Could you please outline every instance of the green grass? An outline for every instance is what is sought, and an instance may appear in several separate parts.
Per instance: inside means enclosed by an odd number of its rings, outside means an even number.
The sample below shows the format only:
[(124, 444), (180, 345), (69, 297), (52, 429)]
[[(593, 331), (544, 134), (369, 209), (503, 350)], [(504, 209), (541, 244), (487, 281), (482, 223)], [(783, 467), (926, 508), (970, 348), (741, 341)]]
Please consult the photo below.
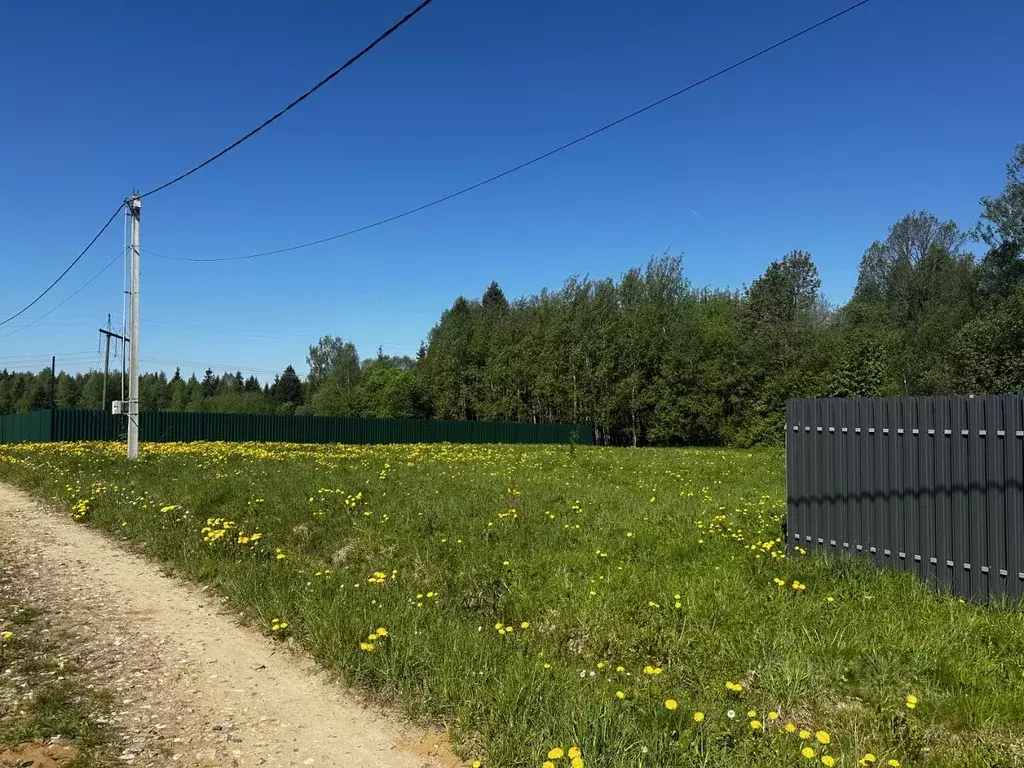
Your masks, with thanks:
[[(135, 466), (122, 459), (120, 445), (56, 445), (0, 447), (0, 476), (59, 501), (84, 522), (124, 536), (190, 578), (213, 584), (271, 636), (292, 636), (323, 664), (363, 689), (401, 702), (411, 716), (446, 723), (461, 754), (494, 766), (540, 766), (550, 748), (580, 746), (586, 766), (818, 766), (824, 754), (851, 768), (867, 753), (908, 766), (1010, 766), (1024, 763), (1024, 620), (1007, 607), (976, 606), (929, 590), (907, 574), (878, 571), (859, 560), (779, 555), (785, 491), (781, 451), (661, 450), (502, 446), (286, 446), (203, 444), (150, 446)], [(827, 747), (785, 732), (788, 723), (832, 736)], [(378, 626), (389, 631), (370, 651), (360, 649)], [(799, 755), (805, 745), (815, 748), (814, 763)], [(910, 693), (920, 698), (916, 709), (905, 706)], [(742, 692), (727, 691), (726, 682), (741, 683)]]
[(0, 754), (5, 748), (60, 736), (59, 744), (76, 749), (78, 754), (63, 764), (68, 768), (100, 768), (117, 764), (111, 746), (115, 740), (113, 731), (100, 721), (110, 712), (110, 696), (104, 690), (89, 686), (81, 671), (61, 661), (60, 656), (67, 653), (68, 637), (59, 628), (55, 631), (45, 620), (46, 613), (34, 603), (24, 601), (13, 587), (11, 571), (0, 567)]

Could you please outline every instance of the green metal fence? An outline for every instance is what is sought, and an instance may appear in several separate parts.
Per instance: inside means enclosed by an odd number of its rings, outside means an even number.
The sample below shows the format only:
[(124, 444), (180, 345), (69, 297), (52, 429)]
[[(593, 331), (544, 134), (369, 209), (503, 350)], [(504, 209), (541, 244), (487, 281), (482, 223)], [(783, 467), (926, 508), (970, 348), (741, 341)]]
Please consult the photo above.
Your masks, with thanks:
[(45, 410), (27, 413), (13, 414), (0, 416), (0, 444), (5, 444), (29, 442), (47, 442), (53, 440), (53, 411)]
[[(449, 421), (426, 419), (383, 419), (214, 413), (144, 412), (140, 418), (140, 441), (145, 442), (188, 442), (195, 441), (329, 443), (365, 444), (454, 442), (459, 443), (567, 444), (574, 441), (584, 445), (593, 444), (593, 428), (587, 424), (535, 424), (508, 422)], [(0, 432), (0, 443), (38, 441), (119, 440), (125, 433), (124, 417), (100, 411), (78, 410), (56, 410), (0, 417), (0, 424), (10, 419), (12, 426)]]

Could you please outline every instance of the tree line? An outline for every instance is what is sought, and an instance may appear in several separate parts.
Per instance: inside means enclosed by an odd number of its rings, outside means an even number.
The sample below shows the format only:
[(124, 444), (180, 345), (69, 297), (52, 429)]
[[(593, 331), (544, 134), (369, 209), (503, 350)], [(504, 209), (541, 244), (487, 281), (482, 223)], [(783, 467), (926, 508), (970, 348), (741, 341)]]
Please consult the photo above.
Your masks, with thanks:
[[(382, 354), (361, 360), (353, 343), (327, 335), (308, 349), (308, 374), (303, 381), (290, 365), (271, 382), (208, 370), (203, 378), (145, 374), (139, 387), (143, 409), (546, 422), (593, 423), (599, 443), (623, 445), (747, 445), (782, 440), (786, 400), (791, 397), (1024, 393), (1024, 147), (1022, 143), (1006, 166), (1006, 187), (995, 197), (982, 197), (979, 223), (968, 232), (925, 211), (909, 212), (864, 251), (852, 299), (838, 307), (826, 302), (811, 254), (796, 250), (774, 261), (752, 284), (737, 292), (694, 286), (684, 277), (682, 257), (666, 254), (614, 278), (570, 277), (560, 289), (509, 301), (496, 282), (477, 300), (458, 297), (430, 332), (415, 358)], [(0, 414), (50, 406), (50, 371), (38, 374), (1, 371)], [(57, 408), (102, 408), (102, 373), (59, 374), (53, 394)], [(985, 253), (977, 258), (965, 248), (970, 240), (984, 244)]]

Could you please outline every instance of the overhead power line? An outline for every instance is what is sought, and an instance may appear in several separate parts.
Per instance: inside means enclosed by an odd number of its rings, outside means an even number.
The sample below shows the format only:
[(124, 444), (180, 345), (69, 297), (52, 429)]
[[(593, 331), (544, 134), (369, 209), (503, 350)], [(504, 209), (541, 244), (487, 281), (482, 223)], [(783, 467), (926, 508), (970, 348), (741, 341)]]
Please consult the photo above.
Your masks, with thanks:
[(267, 375), (275, 375), (282, 372), (271, 369), (240, 365), (173, 359), (157, 357), (139, 357), (140, 361), (165, 365), (172, 365), (189, 368), (231, 371), (242, 371), (248, 373), (261, 373)]
[(145, 324), (149, 327), (166, 328), (177, 330), (188, 330), (197, 331), (207, 334), (221, 335), (233, 338), (249, 338), (261, 340), (276, 340), (302, 342), (308, 342), (312, 334), (301, 335), (293, 334), (277, 334), (255, 329), (225, 329), (219, 326), (188, 324), (173, 320), (147, 320)]
[(14, 359), (0, 358), (0, 370), (10, 370), (24, 371), (37, 370), (44, 367), (49, 369), (53, 355), (55, 356), (59, 366), (70, 365), (80, 365), (93, 362), (100, 357), (96, 351), (85, 353), (62, 353), (39, 355), (35, 357)]
[(202, 162), (176, 177), (142, 194), (139, 198), (144, 198), (169, 187), (184, 179), (220, 158), (274, 122), (359, 60), (429, 5), (434, 0), (422, 0), (417, 6), (347, 61), (316, 84), (269, 118), (240, 138)]
[[(84, 315), (64, 316), (50, 317), (51, 322), (64, 322), (73, 323), (77, 321), (87, 321), (87, 324), (91, 325), (95, 323), (95, 314), (90, 315)], [(117, 257), (121, 256), (119, 253)]]
[(145, 252), (169, 260), (195, 262), (220, 262), (244, 260), (276, 255), (319, 245), (369, 230), (398, 220), (441, 204), (492, 183), (526, 168), (596, 136), (718, 78), (804, 36), (838, 19), (867, 4), (871, 0), (861, 0), (781, 40), (663, 97), (542, 154), (476, 183), (408, 210), (341, 233), (279, 249), (239, 256), (200, 258), (170, 256), (151, 251)]
[(21, 315), (33, 306), (40, 300), (65, 277), (68, 273), (85, 255), (109, 226), (120, 212), (124, 204), (121, 203), (102, 227), (88, 244), (54, 281), (31, 301), (19, 310), (10, 316), (0, 321), (0, 326), (4, 325), (14, 319)]
[(14, 355), (0, 356), (0, 361), (11, 361), (44, 359), (48, 359), (53, 355), (60, 357), (70, 357), (95, 356), (97, 352), (90, 350), (76, 351), (56, 352), (43, 354), (42, 353), (21, 355)]
[[(42, 315), (22, 326), (0, 337), (0, 341), (36, 325), (79, 294), (103, 274), (121, 258), (124, 252), (123, 248), (101, 269), (89, 279), (89, 280), (59, 303)], [(88, 319), (88, 323), (82, 323), (72, 322), (75, 318), (71, 318), (57, 324), (60, 327), (66, 327), (69, 325), (79, 325), (86, 324), (91, 325), (95, 322), (94, 318)]]

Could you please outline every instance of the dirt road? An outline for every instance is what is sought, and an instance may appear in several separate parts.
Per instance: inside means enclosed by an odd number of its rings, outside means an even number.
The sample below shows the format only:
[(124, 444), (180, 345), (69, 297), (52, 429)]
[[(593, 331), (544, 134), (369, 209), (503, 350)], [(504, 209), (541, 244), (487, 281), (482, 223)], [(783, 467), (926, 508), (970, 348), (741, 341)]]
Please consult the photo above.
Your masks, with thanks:
[(414, 768), (459, 765), (437, 737), (403, 728), (393, 715), (365, 706), (353, 694), (330, 682), (307, 660), (237, 622), (214, 594), (162, 574), (160, 568), (93, 530), (44, 507), (21, 492), (0, 483), (0, 542), (5, 560), (14, 564), (35, 599), (76, 637), (75, 652), (97, 685), (108, 688), (115, 696), (114, 724), (125, 734), (123, 760), (127, 765), (242, 766), (323, 766), (329, 768)]

